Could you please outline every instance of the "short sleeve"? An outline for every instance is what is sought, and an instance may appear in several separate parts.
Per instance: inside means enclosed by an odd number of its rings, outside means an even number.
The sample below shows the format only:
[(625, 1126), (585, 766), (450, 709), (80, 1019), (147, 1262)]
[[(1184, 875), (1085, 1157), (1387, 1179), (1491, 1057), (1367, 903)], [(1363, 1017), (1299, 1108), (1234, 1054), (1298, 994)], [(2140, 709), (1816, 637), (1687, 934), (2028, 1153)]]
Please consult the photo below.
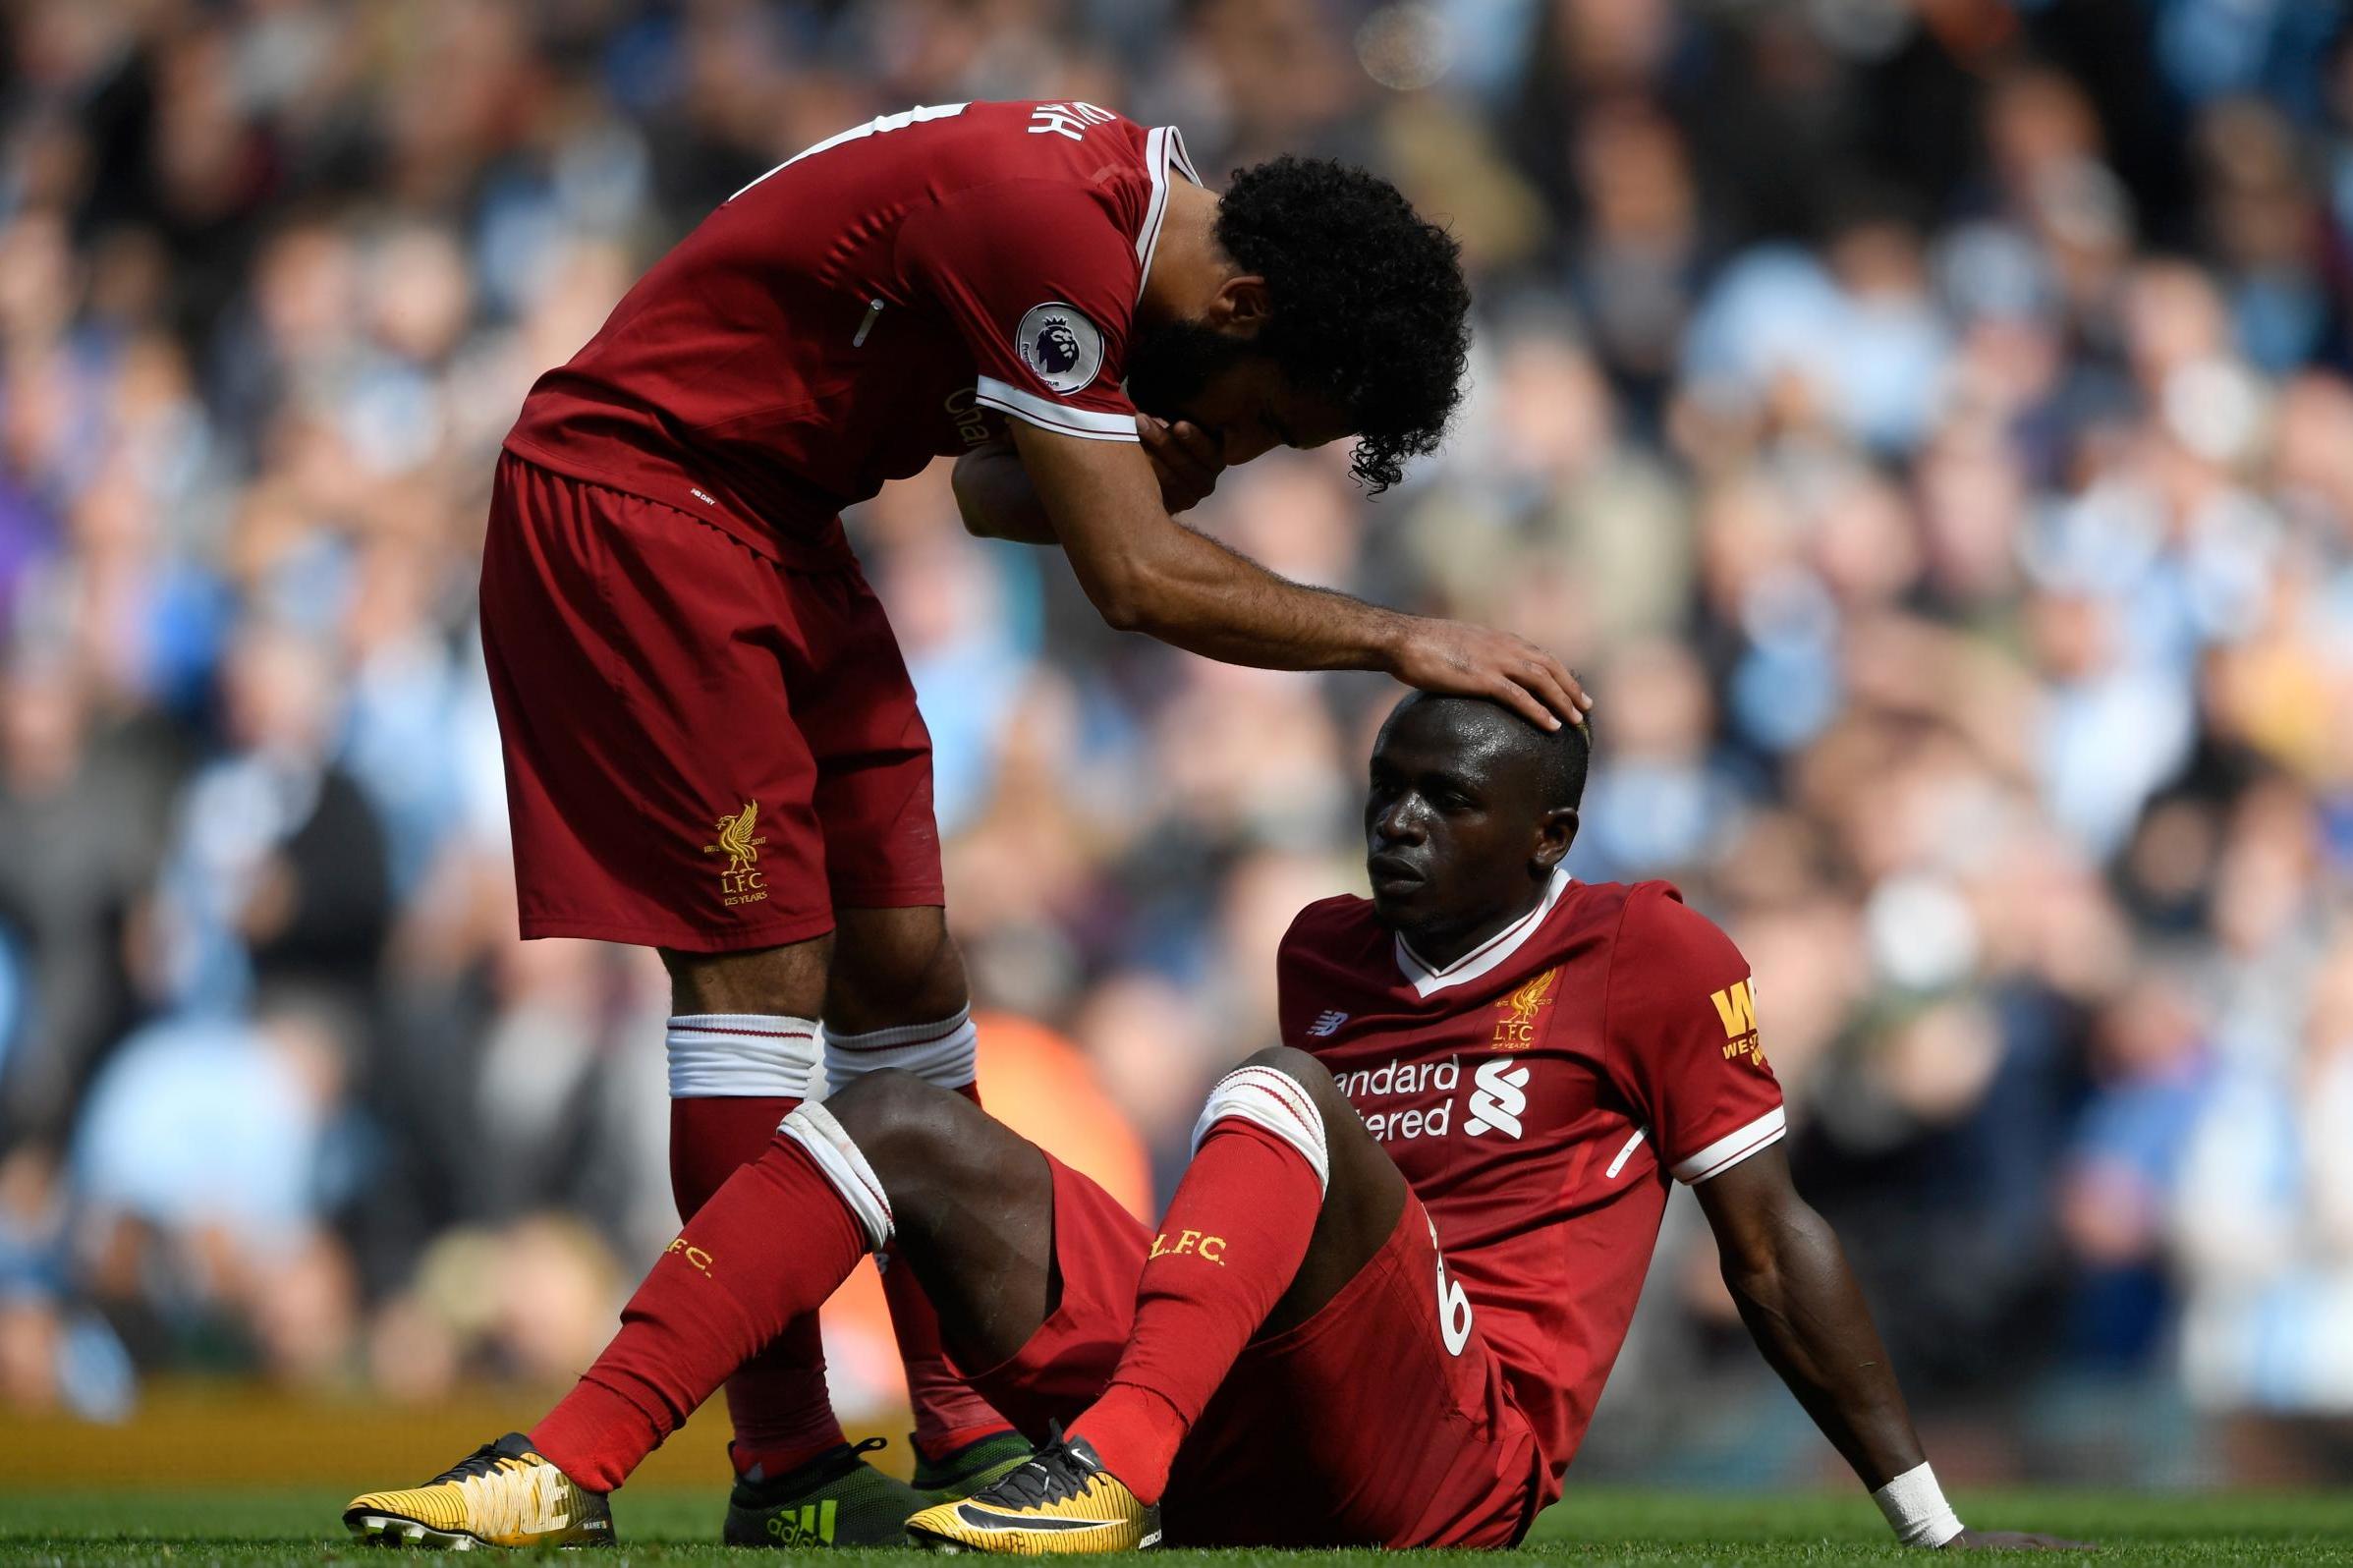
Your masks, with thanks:
[(1694, 1184), (1720, 1174), (1785, 1136), (1783, 1095), (1762, 1046), (1749, 965), (1729, 938), (1709, 920), (1688, 908), (1664, 883), (1649, 883), (1631, 893), (1612, 953), (1605, 1021), (1611, 1079), (1644, 1115), (1654, 1145), (1675, 1179)]
[(1137, 441), (1136, 412), (1122, 385), (1140, 265), (1135, 243), (1096, 196), (1081, 186), (1045, 180), (1013, 180), (958, 193), (907, 217), (898, 240), (898, 263), (910, 284), (927, 294), (952, 321), (976, 362), (978, 403), (1043, 428), (1087, 439)]
[(1314, 909), (1312, 905), (1295, 918), (1277, 946), (1275, 961), (1278, 1036), (1282, 1044), (1306, 1050), (1314, 1044), (1309, 1033), (1315, 1022), (1315, 1012), (1307, 1007), (1311, 985), (1307, 977), (1308, 932), (1304, 929)]

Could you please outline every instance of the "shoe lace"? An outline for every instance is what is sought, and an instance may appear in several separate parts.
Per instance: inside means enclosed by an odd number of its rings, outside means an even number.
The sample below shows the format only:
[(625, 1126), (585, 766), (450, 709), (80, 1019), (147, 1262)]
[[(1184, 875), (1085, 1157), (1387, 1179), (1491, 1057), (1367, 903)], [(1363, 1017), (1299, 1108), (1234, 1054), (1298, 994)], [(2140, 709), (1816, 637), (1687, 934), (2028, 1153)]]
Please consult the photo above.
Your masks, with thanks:
[(499, 1451), (495, 1443), (483, 1445), (433, 1479), (427, 1485), (463, 1483), (468, 1480), (483, 1478), (502, 1471), (518, 1471), (526, 1468), (524, 1461)]
[(1000, 1506), (1033, 1507), (1083, 1495), (1095, 1473), (1072, 1452), (1057, 1423), (1049, 1425), (1048, 1439), (1023, 1464), (1008, 1474), (983, 1493), (987, 1500)]
[(739, 1491), (761, 1506), (771, 1506), (778, 1500), (799, 1499), (812, 1491), (846, 1478), (857, 1470), (865, 1454), (888, 1447), (888, 1439), (876, 1436), (840, 1448), (792, 1470), (754, 1482), (739, 1482)]

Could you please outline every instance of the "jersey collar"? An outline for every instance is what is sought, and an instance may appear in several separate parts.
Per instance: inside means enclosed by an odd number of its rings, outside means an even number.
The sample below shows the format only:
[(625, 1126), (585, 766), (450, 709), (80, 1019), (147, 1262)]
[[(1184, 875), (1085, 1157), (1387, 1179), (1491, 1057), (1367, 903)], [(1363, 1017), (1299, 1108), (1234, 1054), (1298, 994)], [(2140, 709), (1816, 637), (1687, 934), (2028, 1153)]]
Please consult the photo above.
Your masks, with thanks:
[(1172, 126), (1154, 128), (1148, 131), (1145, 157), (1151, 183), (1148, 209), (1137, 236), (1136, 249), (1140, 269), (1137, 298), (1142, 299), (1166, 208), (1169, 192), (1169, 171), (1173, 169), (1196, 187), (1202, 183), (1185, 150), (1180, 132)]
[(1422, 999), (1446, 988), (1480, 979), (1505, 964), (1543, 924), (1572, 881), (1564, 868), (1556, 868), (1542, 899), (1527, 915), (1444, 967), (1433, 967), (1418, 956), (1400, 933), (1392, 939), (1398, 968)]

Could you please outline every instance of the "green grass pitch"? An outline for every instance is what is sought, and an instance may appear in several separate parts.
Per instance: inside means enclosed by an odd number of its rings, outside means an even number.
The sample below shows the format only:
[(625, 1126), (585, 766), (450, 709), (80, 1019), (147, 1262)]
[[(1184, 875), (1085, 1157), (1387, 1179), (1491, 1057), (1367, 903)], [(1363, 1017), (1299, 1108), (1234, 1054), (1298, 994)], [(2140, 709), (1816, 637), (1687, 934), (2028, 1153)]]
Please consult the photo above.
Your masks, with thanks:
[[(272, 1568), (339, 1562), (387, 1563), (389, 1553), (351, 1546), (336, 1523), (343, 1492), (240, 1490), (187, 1491), (91, 1490), (65, 1492), (0, 1492), (0, 1566), (138, 1564), (149, 1568)], [(1892, 1545), (1877, 1513), (1861, 1496), (1710, 1495), (1576, 1489), (1543, 1519), (1529, 1545), (1515, 1553), (1430, 1555), (1429, 1563), (1534, 1560), (1589, 1568), (1734, 1568), (1738, 1565), (1896, 1563), (1921, 1559)], [(2353, 1564), (2353, 1494), (2134, 1495), (2114, 1493), (2022, 1492), (1963, 1496), (1963, 1516), (1989, 1528), (2040, 1530), (2097, 1541), (2101, 1566)], [(685, 1565), (763, 1559), (710, 1544), (721, 1510), (721, 1494), (672, 1490), (618, 1499), (621, 1550), (588, 1559), (609, 1568), (644, 1563)], [(1336, 1551), (1300, 1553), (1155, 1553), (1154, 1568), (1233, 1568), (1261, 1559), (1309, 1568), (1401, 1568), (1408, 1554)], [(839, 1553), (840, 1568), (904, 1568), (920, 1559), (909, 1551)]]

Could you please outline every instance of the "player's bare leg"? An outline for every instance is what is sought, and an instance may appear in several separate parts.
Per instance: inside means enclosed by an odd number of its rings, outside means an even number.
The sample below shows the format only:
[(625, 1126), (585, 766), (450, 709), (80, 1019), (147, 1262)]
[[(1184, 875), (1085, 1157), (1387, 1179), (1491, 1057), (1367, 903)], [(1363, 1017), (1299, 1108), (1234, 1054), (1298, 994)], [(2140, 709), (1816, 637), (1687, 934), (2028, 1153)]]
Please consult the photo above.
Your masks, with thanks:
[[(823, 1007), (827, 1092), (838, 1094), (872, 1072), (895, 1068), (979, 1104), (976, 1075), (977, 1032), (971, 1020), (965, 966), (938, 905), (837, 908), (837, 941)], [(1026, 1458), (1028, 1446), (997, 1412), (974, 1393), (947, 1361), (932, 1305), (893, 1247), (877, 1260), (914, 1408), (915, 1487), (937, 1496), (963, 1496)]]
[(908, 1521), (911, 1539), (942, 1548), (1026, 1554), (1100, 1551), (1152, 1545), (1160, 1538), (1158, 1503), (1180, 1445), (1248, 1342), (1304, 1323), (1333, 1300), (1376, 1256), (1398, 1225), (1408, 1195), (1406, 1180), (1369, 1133), (1324, 1067), (1305, 1052), (1278, 1046), (1256, 1054), (1213, 1088), (1197, 1134), (1196, 1156), (1169, 1206), (1143, 1271), (1128, 1347), (1100, 1399), (1075, 1422), (1069, 1439), (1048, 1442), (1001, 1482), (966, 1500), (929, 1507)]
[[(802, 942), (733, 954), (662, 953), (673, 985), (669, 1042), (673, 1103), (671, 1146), (673, 1188), (682, 1220), (692, 1217), (741, 1165), (761, 1156), (783, 1118), (823, 1084), (821, 1016), (839, 939), (836, 932)], [(868, 1465), (847, 1443), (828, 1399), (818, 1322), (813, 1314), (794, 1319), (728, 1376), (726, 1390), (734, 1436), (729, 1448), (737, 1475), (723, 1536), (736, 1544), (814, 1545), (897, 1539), (898, 1521), (926, 1498)]]

